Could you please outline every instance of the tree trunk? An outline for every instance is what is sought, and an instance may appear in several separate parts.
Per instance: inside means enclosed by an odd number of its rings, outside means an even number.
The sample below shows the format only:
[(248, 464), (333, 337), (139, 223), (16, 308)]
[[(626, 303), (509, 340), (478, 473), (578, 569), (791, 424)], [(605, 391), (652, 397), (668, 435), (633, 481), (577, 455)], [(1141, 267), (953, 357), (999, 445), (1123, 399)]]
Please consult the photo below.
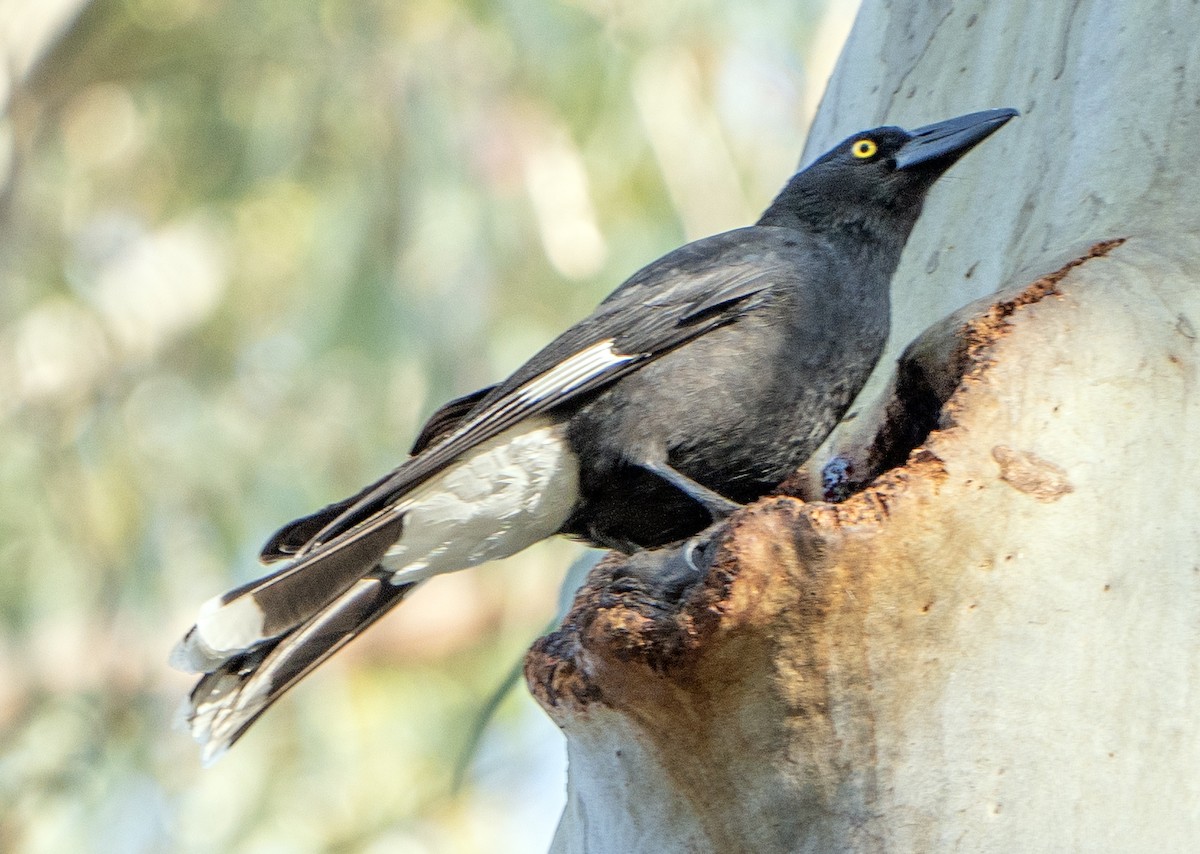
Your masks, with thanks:
[(777, 496), (737, 514), (701, 560), (711, 567), (694, 583), (679, 580), (670, 551), (604, 561), (593, 573), (562, 628), (531, 650), (525, 673), (535, 695), (568, 736), (569, 796), (554, 852), (1191, 851), (1200, 833), (1200, 572), (1200, 389), (1196, 388), (1200, 313), (1200, 7), (1195, 3), (1005, 3), (866, 0), (827, 92), (807, 148), (810, 157), (850, 132), (885, 121), (910, 126), (985, 107), (1016, 106), (1025, 114), (960, 165), (932, 194), (894, 282), (894, 339), (861, 408), (795, 486), (811, 498), (823, 463), (836, 453), (855, 493), (839, 504)]

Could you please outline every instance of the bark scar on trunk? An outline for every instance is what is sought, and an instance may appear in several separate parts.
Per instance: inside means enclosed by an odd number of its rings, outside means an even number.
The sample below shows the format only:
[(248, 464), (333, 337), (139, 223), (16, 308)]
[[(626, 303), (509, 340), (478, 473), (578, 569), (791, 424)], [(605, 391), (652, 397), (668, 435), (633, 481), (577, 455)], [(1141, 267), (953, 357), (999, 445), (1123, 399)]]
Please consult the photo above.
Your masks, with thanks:
[(839, 502), (859, 493), (883, 473), (910, 463), (924, 452), (921, 447), (932, 431), (954, 427), (961, 396), (957, 394), (966, 384), (980, 382), (991, 363), (993, 346), (1010, 331), (1013, 315), (1059, 293), (1058, 285), (1073, 269), (1093, 259), (1103, 257), (1125, 242), (1125, 237), (1095, 243), (1087, 252), (1012, 294), (993, 295), (970, 304), (930, 327), (908, 346), (902, 354), (879, 412), (867, 421), (872, 424), (861, 441), (839, 449), (837, 455), (824, 466), (821, 488), (815, 488), (800, 475), (784, 484), (781, 491), (803, 498)]

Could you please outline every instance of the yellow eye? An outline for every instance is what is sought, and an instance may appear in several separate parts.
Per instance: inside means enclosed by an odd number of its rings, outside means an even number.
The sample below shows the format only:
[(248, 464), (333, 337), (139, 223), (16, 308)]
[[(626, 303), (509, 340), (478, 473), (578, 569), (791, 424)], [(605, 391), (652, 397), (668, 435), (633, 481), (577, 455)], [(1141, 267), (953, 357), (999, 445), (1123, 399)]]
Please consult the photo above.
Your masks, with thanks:
[(865, 159), (873, 157), (878, 152), (878, 146), (873, 140), (865, 138), (857, 141), (853, 144), (851, 149), (852, 153), (856, 158)]

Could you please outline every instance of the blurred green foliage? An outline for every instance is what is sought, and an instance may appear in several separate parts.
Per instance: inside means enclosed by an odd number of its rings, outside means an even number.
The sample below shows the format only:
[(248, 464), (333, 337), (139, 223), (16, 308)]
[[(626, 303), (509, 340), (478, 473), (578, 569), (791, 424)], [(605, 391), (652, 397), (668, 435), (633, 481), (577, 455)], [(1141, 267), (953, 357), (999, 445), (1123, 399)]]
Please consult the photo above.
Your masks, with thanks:
[(819, 0), (756, 3), (496, 0), (55, 0), (62, 27), (37, 32), (33, 5), (7, 0), (9, 26), (7, 103), (0, 132), (0, 364), (0, 852), (531, 851), (545, 848), (562, 805), (564, 760), (557, 732), (524, 695), (505, 701), (458, 794), (448, 784), (481, 704), (553, 612), (556, 586), (578, 547), (548, 543), (506, 563), (438, 581), (280, 704), (215, 769), (200, 771), (194, 747), (169, 721), (190, 680), (165, 668), (166, 653), (203, 599), (259, 573), (254, 554), (275, 525), (353, 491), (400, 460), (422, 419), (441, 401), (501, 377), (635, 269), (685, 239), (751, 222), (795, 165), (806, 116), (801, 60), (825, 4)]

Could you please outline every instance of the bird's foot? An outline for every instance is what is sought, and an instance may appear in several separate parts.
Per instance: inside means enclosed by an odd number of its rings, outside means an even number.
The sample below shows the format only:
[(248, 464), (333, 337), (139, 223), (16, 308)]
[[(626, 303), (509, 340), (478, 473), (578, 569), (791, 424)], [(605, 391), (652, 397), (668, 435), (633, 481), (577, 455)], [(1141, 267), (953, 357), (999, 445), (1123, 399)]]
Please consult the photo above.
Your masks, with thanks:
[(725, 527), (723, 522), (717, 522), (690, 539), (672, 546), (636, 552), (625, 561), (609, 588), (616, 593), (638, 593), (655, 601), (674, 603), (682, 599), (685, 593), (704, 578), (712, 564), (719, 536)]

